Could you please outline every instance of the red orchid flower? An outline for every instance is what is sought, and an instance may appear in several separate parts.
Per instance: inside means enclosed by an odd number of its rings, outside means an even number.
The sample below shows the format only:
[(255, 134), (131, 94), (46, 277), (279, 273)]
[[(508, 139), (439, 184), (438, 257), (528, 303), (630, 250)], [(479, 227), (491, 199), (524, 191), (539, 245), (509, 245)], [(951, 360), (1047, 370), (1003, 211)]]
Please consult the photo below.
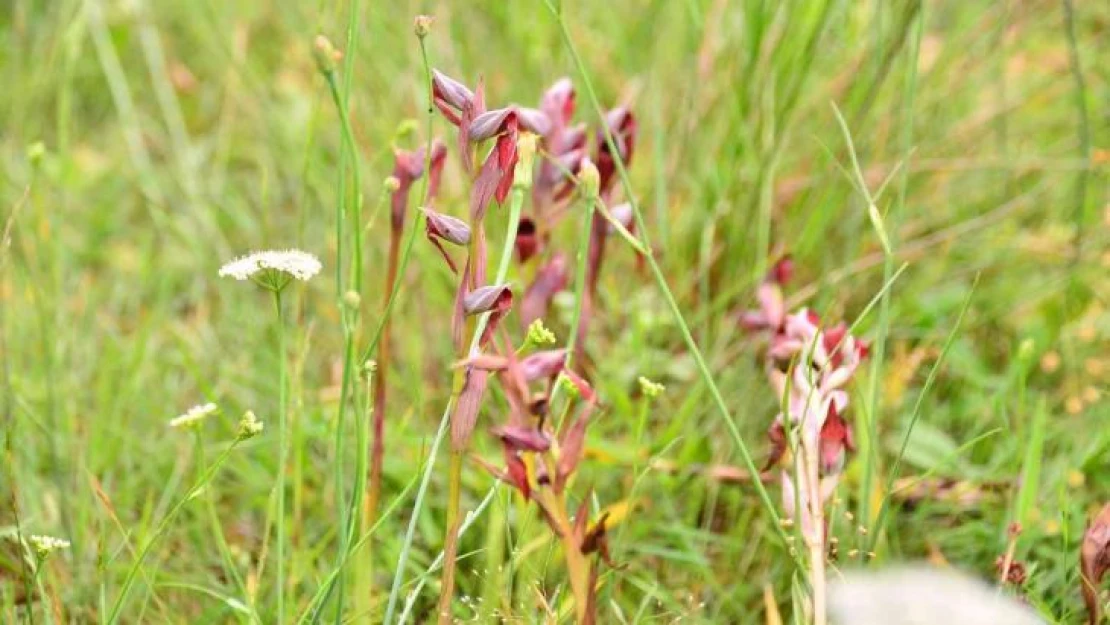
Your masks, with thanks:
[(473, 120), (485, 111), (483, 88), (480, 79), (476, 90), (472, 91), (461, 83), (443, 74), (437, 70), (433, 70), (432, 88), (433, 92), (433, 103), (450, 123), (458, 128), (458, 146), (465, 170), (470, 173), (473, 169), (469, 133)]
[(541, 111), (519, 107), (515, 105), (485, 112), (474, 119), (469, 129), (468, 139), (476, 143), (488, 139), (496, 139), (495, 144), (483, 164), (472, 189), (471, 202), (471, 213), (474, 220), (481, 220), (490, 201), (496, 197), (497, 203), (503, 203), (512, 187), (518, 155), (516, 146), (520, 131), (524, 129), (542, 136), (550, 127), (550, 120)]
[(634, 116), (627, 108), (619, 107), (609, 111), (605, 117), (605, 125), (611, 135), (617, 152), (613, 153), (606, 138), (605, 130), (599, 131), (597, 137), (597, 151), (595, 159), (600, 176), (600, 191), (603, 197), (607, 195), (615, 179), (617, 158), (628, 167), (633, 154), (637, 124)]
[(844, 466), (847, 452), (855, 452), (855, 446), (850, 424), (842, 417), (836, 407), (835, 402), (829, 404), (828, 414), (819, 435), (819, 445), (820, 467), (823, 474), (828, 475), (839, 473)]

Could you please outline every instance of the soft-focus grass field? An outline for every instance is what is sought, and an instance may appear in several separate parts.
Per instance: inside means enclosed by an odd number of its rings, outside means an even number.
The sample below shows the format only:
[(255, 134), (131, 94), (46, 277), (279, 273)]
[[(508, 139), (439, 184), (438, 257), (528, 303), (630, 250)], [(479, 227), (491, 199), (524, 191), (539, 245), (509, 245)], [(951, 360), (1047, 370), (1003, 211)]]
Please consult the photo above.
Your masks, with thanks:
[[(422, 145), (428, 97), (413, 16), (435, 15), (427, 46), (431, 65), (470, 83), (484, 75), (488, 102), (534, 105), (545, 86), (566, 75), (580, 85), (578, 119), (596, 120), (555, 20), (542, 2), (361, 2), (354, 50), (348, 49), (351, 2), (7, 0), (0, 13), (0, 379), (0, 535), (49, 534), (71, 540), (30, 585), (17, 541), (0, 546), (0, 622), (106, 621), (139, 549), (212, 458), (227, 446), (244, 409), (258, 413), (268, 430), (234, 450), (219, 476), (177, 515), (142, 563), (120, 622), (247, 622), (251, 595), (262, 623), (276, 622), (273, 553), (262, 550), (278, 458), (276, 352), (273, 307), (261, 291), (216, 277), (221, 263), (251, 249), (299, 247), (322, 258), (322, 276), (288, 292), (291, 449), (287, 504), (286, 613), (299, 616), (333, 568), (347, 492), (337, 492), (335, 474), (355, 483), (355, 415), (347, 414), (343, 449), (334, 445), (343, 341), (334, 271), (342, 126), (312, 55), (312, 39), (321, 32), (346, 51), (351, 70), (350, 112), (360, 155), (367, 227), (360, 349), (380, 319), (390, 216), (377, 200), (393, 167), (392, 147)], [(853, 383), (852, 419), (861, 449), (847, 466), (832, 534), (840, 538), (838, 568), (931, 558), (993, 578), (1012, 520), (1023, 524), (1015, 556), (1027, 569), (1023, 595), (1052, 623), (1085, 619), (1078, 581), (1078, 543), (1090, 514), (1110, 496), (1110, 193), (1110, 3), (1088, 1), (914, 2), (663, 0), (564, 1), (564, 20), (604, 105), (628, 104), (640, 118), (631, 176), (660, 265), (744, 440), (761, 464), (777, 400), (761, 372), (757, 345), (735, 322), (773, 258), (789, 251), (799, 268), (787, 295), (833, 319), (855, 320), (903, 263), (886, 300), (861, 319), (856, 333), (873, 341), (873, 358)], [(722, 479), (741, 459), (661, 293), (621, 239), (611, 239), (587, 350), (605, 411), (590, 432), (576, 496), (592, 485), (597, 507), (617, 506), (609, 543), (619, 569), (603, 568), (599, 622), (766, 623), (765, 588), (789, 621), (796, 570), (748, 482)], [(404, 275), (394, 318), (383, 505), (389, 511), (346, 580), (343, 622), (381, 622), (423, 467), (451, 386), (453, 278), (422, 236)], [(540, 518), (512, 489), (501, 487), (461, 540), (456, 615), (462, 621), (536, 622), (565, 607), (561, 558)], [(402, 574), (397, 612), (411, 594), (413, 621), (431, 619), (440, 579), (431, 566), (443, 547), (446, 462), (441, 449)], [(842, 510), (876, 509), (917, 405), (919, 415), (896, 475), (951, 488), (897, 493), (884, 531)], [(890, 180), (876, 203), (893, 250), (887, 258), (858, 185), (833, 103), (844, 117), (864, 179), (872, 192)], [(166, 421), (205, 400), (223, 409), (202, 433), (203, 451)], [(490, 392), (475, 437), (478, 453), (496, 463), (500, 455), (486, 428), (502, 421), (503, 398)], [(465, 214), (466, 183), (452, 153), (439, 209)], [(465, 465), (462, 510), (475, 509), (495, 482), (479, 465)], [(565, 338), (574, 301), (560, 299), (546, 324)], [(487, 224), (496, 259), (507, 212), (493, 207)], [(579, 220), (570, 218), (556, 245), (573, 256)], [(639, 375), (664, 383), (666, 391), (654, 402), (639, 393)], [(434, 133), (450, 138), (454, 132), (437, 114)], [(922, 388), (952, 336), (931, 388)], [(522, 287), (531, 271), (514, 269), (510, 281)]]

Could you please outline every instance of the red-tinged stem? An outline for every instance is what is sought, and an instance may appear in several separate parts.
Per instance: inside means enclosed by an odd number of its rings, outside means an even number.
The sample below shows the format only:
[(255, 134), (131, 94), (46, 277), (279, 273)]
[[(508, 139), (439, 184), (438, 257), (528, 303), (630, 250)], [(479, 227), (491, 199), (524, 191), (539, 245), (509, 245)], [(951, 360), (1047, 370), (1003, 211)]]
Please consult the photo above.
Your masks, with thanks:
[[(444, 624), (450, 623), (450, 609), (454, 591), (461, 490), (461, 476), (464, 457), (468, 449), (453, 446), (448, 474), (449, 490), (441, 589), (437, 610), (439, 623)], [(506, 235), (503, 244), (494, 284), (502, 284), (506, 281), (514, 250), (514, 245), (526, 190), (526, 186), (518, 185), (512, 191)], [(477, 223), (471, 225), (473, 233), (471, 247), (472, 260), (471, 269), (474, 277), (484, 277), (485, 272), (483, 259), (474, 256), (485, 256), (479, 247), (484, 245), (483, 224)], [(474, 325), (471, 342), (466, 352), (460, 355), (461, 359), (477, 349), (489, 321), (490, 313), (484, 313)], [(463, 386), (465, 368), (458, 368), (455, 374), (453, 400), (457, 397)], [(467, 275), (460, 278), (466, 281)]]
[(449, 486), (444, 555), (444, 567), (441, 579), (442, 589), (437, 606), (438, 624), (443, 625), (452, 624), (451, 609), (455, 579), (458, 544), (458, 532), (460, 524), (461, 478), (463, 455), (461, 450), (452, 449), (450, 458), (449, 473), (451, 477)]
[(402, 233), (400, 229), (394, 229), (391, 234), (386, 278), (385, 299), (383, 303), (383, 310), (385, 315), (380, 342), (378, 346), (377, 371), (377, 383), (374, 387), (371, 460), (368, 490), (365, 502), (365, 516), (371, 524), (376, 520), (376, 513), (380, 496), (384, 457), (384, 429), (386, 409), (387, 381), (391, 355), (391, 321), (388, 315), (389, 296), (393, 291), (397, 279)]

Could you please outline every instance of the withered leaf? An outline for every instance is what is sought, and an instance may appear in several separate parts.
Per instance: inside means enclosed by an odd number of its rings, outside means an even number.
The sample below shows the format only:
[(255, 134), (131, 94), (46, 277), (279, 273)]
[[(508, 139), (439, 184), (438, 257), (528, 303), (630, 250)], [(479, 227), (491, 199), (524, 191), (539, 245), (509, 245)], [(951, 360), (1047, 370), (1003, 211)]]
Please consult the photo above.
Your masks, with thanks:
[(1107, 503), (1090, 523), (1084, 535), (1080, 550), (1081, 581), (1084, 598), (1087, 606), (1090, 625), (1097, 625), (1101, 619), (1101, 608), (1098, 598), (1098, 590), (1105, 575), (1110, 568), (1110, 503)]

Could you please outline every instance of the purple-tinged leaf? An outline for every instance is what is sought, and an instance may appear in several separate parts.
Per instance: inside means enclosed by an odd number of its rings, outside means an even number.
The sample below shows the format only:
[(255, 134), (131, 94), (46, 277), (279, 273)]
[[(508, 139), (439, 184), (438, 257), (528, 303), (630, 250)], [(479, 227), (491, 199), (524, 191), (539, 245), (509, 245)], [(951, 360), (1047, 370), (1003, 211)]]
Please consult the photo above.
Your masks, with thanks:
[(521, 127), (542, 137), (547, 135), (550, 131), (552, 127), (552, 122), (544, 112), (536, 109), (521, 107), (515, 109)]
[(463, 300), (463, 309), (467, 315), (472, 315), (506, 309), (511, 305), (513, 295), (511, 289), (508, 285), (490, 285), (478, 288), (466, 294)]
[(497, 427), (490, 430), (493, 434), (501, 439), (503, 443), (516, 451), (545, 452), (551, 447), (551, 441), (547, 435), (537, 428), (529, 426), (509, 424)]
[(557, 252), (547, 263), (538, 270), (533, 281), (524, 294), (520, 306), (520, 312), (521, 320), (525, 327), (537, 319), (545, 317), (549, 307), (556, 294), (567, 287), (569, 278), (566, 255)]
[(428, 182), (427, 196), (429, 204), (437, 197), (443, 170), (446, 161), (447, 149), (445, 144), (439, 139), (435, 139), (433, 143), (430, 161), (430, 174)]
[(556, 463), (556, 472), (554, 488), (557, 493), (562, 492), (569, 478), (577, 468), (584, 454), (586, 429), (591, 419), (593, 404), (586, 404), (582, 412), (566, 431), (560, 443), (559, 457)]
[(472, 186), (470, 204), (470, 211), (472, 222), (480, 222), (484, 217), (487, 208), (496, 193), (501, 174), (498, 168), (496, 154), (492, 151), (483, 164)]
[(465, 374), (465, 379), (456, 404), (451, 420), (451, 439), (453, 449), (457, 451), (466, 449), (475, 428), (483, 395), (488, 384), (488, 373), (478, 369), (470, 369)]
[(474, 118), (469, 129), (468, 137), (470, 141), (479, 142), (496, 136), (506, 131), (507, 120), (516, 116), (516, 112), (512, 107), (507, 107), (488, 111)]
[(532, 381), (554, 378), (563, 371), (566, 359), (566, 349), (555, 349), (536, 352), (526, 357), (520, 361), (520, 369), (525, 380)]
[[(437, 70), (432, 69), (433, 97), (437, 105), (443, 110), (443, 104), (460, 112), (468, 104), (473, 104), (475, 96), (473, 92), (460, 82), (449, 77)], [(457, 125), (457, 118), (451, 122)], [(445, 116), (449, 113), (444, 110)]]

